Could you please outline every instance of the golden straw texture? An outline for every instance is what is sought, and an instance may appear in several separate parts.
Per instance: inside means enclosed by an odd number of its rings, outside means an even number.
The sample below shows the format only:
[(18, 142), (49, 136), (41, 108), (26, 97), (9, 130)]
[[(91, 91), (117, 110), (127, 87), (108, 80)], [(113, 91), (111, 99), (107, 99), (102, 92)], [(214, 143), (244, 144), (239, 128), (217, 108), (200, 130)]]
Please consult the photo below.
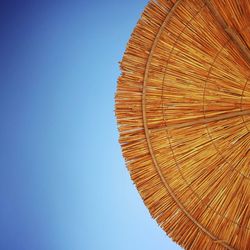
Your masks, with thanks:
[(250, 249), (250, 75), (250, 0), (150, 0), (132, 34), (121, 63), (121, 75), (118, 81), (115, 107), (122, 149), (130, 175), (151, 215), (173, 240), (186, 249)]

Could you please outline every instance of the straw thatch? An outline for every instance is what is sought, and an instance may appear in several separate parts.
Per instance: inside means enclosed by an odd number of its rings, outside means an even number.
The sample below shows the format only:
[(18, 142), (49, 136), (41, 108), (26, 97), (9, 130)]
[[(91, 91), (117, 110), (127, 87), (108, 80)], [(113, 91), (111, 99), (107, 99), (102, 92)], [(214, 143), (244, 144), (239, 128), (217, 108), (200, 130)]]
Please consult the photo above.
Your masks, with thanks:
[(116, 97), (116, 114), (119, 127), (121, 147), (130, 175), (152, 216), (169, 236), (186, 249), (250, 249), (250, 82), (250, 49), (250, 0), (159, 0), (149, 2), (132, 35), (121, 63), (122, 74), (118, 81)]

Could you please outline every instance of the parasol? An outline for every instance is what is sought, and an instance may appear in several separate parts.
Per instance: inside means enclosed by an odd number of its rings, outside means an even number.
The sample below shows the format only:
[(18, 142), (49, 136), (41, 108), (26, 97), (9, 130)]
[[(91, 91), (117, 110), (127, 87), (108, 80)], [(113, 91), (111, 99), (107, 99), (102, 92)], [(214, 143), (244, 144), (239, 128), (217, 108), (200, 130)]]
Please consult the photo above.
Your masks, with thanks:
[(250, 79), (250, 0), (158, 0), (149, 2), (144, 11), (132, 34), (121, 63), (121, 75), (118, 81), (115, 107), (122, 149), (130, 175), (151, 215), (173, 240), (186, 249), (250, 249)]

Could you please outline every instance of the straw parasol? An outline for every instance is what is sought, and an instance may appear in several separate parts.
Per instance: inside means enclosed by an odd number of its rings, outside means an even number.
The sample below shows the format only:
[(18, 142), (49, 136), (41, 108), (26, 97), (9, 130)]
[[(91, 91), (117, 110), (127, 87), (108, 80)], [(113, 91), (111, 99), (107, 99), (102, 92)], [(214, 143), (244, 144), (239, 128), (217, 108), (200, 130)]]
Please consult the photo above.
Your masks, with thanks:
[(121, 75), (118, 81), (115, 107), (122, 149), (130, 175), (151, 215), (171, 238), (186, 249), (250, 249), (250, 79), (250, 0), (158, 0), (149, 2), (134, 30), (121, 63)]

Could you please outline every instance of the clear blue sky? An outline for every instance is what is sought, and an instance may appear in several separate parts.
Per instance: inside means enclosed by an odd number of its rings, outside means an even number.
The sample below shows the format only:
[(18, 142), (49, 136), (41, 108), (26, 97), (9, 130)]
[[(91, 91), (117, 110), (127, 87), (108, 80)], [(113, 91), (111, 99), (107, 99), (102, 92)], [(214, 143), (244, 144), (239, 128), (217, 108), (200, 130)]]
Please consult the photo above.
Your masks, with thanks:
[(131, 181), (123, 160), (118, 142), (118, 135), (114, 113), (114, 96), (119, 69), (118, 63), (121, 59), (128, 39), (147, 2), (143, 0), (109, 1), (7, 1), (1, 1), (0, 12), (0, 100), (1, 120), (0, 136), (1, 140), (0, 169), (0, 249), (7, 250), (166, 250), (180, 249), (164, 233), (150, 216)]

